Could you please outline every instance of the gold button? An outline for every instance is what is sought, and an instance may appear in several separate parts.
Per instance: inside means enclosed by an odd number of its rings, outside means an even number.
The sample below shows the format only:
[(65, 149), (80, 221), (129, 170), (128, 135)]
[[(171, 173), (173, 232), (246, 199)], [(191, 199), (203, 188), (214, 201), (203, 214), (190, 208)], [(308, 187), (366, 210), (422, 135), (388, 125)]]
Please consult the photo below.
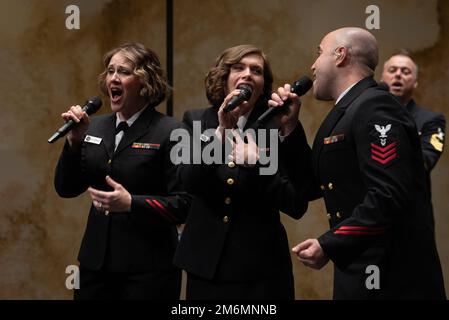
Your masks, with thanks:
[(331, 214), (329, 213), (327, 213), (327, 217), (330, 221), (331, 217)]
[(325, 190), (325, 186), (323, 185), (320, 186), (321, 190)]
[(229, 185), (233, 185), (234, 183), (234, 179), (230, 178), (228, 179), (227, 180), (227, 184)]
[(333, 189), (333, 185), (334, 184), (330, 183), (328, 185), (329, 190), (332, 190)]
[(223, 222), (226, 223), (230, 222), (229, 221), (229, 217), (228, 216), (224, 216), (223, 218)]
[(110, 158), (107, 163), (107, 164), (111, 164), (112, 160)]
[(224, 200), (225, 204), (229, 205), (231, 203), (231, 199), (232, 198), (229, 197), (225, 198), (225, 202)]
[(336, 214), (337, 218), (341, 218), (341, 216), (340, 212), (337, 212)]
[(228, 167), (230, 168), (234, 168), (235, 167), (235, 163), (232, 161), (228, 163)]

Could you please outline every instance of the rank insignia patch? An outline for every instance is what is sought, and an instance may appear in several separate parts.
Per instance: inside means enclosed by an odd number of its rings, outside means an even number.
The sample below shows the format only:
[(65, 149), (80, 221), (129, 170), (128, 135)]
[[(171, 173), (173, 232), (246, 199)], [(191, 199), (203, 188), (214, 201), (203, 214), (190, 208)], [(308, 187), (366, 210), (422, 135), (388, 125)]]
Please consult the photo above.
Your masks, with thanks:
[(440, 129), (442, 128), (438, 128), (438, 133), (436, 133), (431, 136), (430, 143), (434, 148), (436, 150), (440, 152), (444, 151), (443, 150), (444, 140), (444, 132)]
[(379, 136), (381, 143), (382, 146), (385, 146), (386, 144), (386, 138), (388, 137), (386, 133), (391, 130), (391, 124), (387, 124), (386, 126), (381, 126), (376, 124), (375, 127), (376, 131), (380, 133), (380, 136)]
[(393, 142), (384, 147), (381, 147), (373, 143), (371, 143), (371, 158), (379, 163), (383, 165), (385, 165), (389, 163), (396, 158), (397, 158), (397, 143)]

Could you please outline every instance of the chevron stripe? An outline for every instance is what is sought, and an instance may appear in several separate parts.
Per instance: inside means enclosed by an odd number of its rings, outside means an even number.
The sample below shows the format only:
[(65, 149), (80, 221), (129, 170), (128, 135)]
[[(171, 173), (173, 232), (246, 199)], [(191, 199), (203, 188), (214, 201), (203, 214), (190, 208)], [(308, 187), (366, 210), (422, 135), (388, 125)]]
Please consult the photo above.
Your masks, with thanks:
[(390, 149), (396, 146), (396, 142), (394, 142), (384, 147), (381, 147), (373, 143), (371, 143), (371, 147), (382, 153), (384, 153)]
[(385, 153), (381, 153), (373, 149), (372, 148), (372, 153), (373, 155), (383, 159), (387, 158), (389, 156), (397, 151), (397, 150), (398, 149), (395, 148), (391, 149)]
[(370, 157), (374, 160), (382, 164), (383, 165), (387, 164), (388, 163), (397, 157), (397, 154), (395, 153), (389, 157), (385, 159), (381, 159), (373, 155)]

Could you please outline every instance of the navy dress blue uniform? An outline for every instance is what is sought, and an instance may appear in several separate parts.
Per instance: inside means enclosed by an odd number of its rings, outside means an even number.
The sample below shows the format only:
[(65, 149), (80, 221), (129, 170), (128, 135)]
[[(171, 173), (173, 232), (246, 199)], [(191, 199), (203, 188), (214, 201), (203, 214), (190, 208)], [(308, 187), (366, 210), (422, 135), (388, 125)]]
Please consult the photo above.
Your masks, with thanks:
[(410, 112), (414, 119), (421, 139), (421, 148), (422, 148), (424, 164), (426, 173), (426, 179), (429, 190), (431, 190), (431, 181), (430, 177), (431, 171), (435, 166), (443, 151), (445, 132), (445, 119), (443, 114), (430, 111), (416, 104), (414, 100), (411, 100), (406, 106), (407, 110)]
[[(172, 260), (178, 240), (176, 225), (184, 222), (187, 214), (191, 198), (181, 188), (176, 179), (176, 168), (170, 159), (170, 151), (172, 144), (170, 137), (171, 131), (180, 126), (179, 122), (156, 111), (154, 107), (148, 106), (125, 133), (114, 153), (116, 122), (116, 115), (112, 114), (93, 117), (79, 152), (73, 152), (66, 141), (56, 169), (55, 188), (61, 197), (75, 197), (86, 191), (89, 186), (100, 190), (111, 191), (111, 187), (106, 184), (105, 178), (106, 174), (122, 185), (132, 196), (131, 212), (113, 212), (108, 214), (98, 211), (93, 204), (90, 208), (88, 220), (78, 257), (81, 273), (81, 290), (75, 290), (75, 298), (138, 298), (179, 299), (181, 271), (173, 266)], [(106, 279), (114, 278), (115, 287), (105, 288), (100, 284), (92, 285), (94, 277)], [(147, 282), (143, 288), (126, 289), (126, 283)], [(121, 297), (114, 296), (114, 290), (125, 295)]]
[[(294, 299), (294, 285), (290, 252), (286, 232), (280, 220), (280, 211), (296, 219), (300, 218), (307, 209), (306, 187), (302, 183), (311, 173), (310, 148), (307, 143), (302, 126), (298, 124), (294, 131), (279, 145), (279, 166), (275, 175), (260, 175), (258, 165), (250, 168), (238, 165), (228, 160), (220, 164), (181, 164), (178, 169), (179, 177), (186, 190), (194, 196), (190, 212), (175, 257), (175, 264), (188, 272), (186, 299)], [(211, 107), (206, 109), (192, 110), (185, 113), (183, 122), (191, 133), (194, 120), (201, 122), (201, 132), (218, 127), (217, 107)], [(250, 128), (265, 109), (256, 106), (251, 113), (244, 129)], [(204, 150), (213, 139), (213, 135), (206, 137), (201, 136), (203, 143), (197, 147)], [(272, 122), (262, 127), (266, 129), (276, 129)], [(194, 137), (194, 144), (200, 140)], [(278, 131), (274, 131), (278, 140)]]
[(313, 147), (313, 160), (314, 170), (323, 194), (331, 229), (318, 238), (321, 247), (334, 264), (334, 299), (445, 299), (445, 294), (441, 268), (435, 242), (429, 201), (419, 137), (412, 117), (385, 88), (380, 88), (370, 76), (358, 82), (333, 108), (323, 122), (316, 136)]

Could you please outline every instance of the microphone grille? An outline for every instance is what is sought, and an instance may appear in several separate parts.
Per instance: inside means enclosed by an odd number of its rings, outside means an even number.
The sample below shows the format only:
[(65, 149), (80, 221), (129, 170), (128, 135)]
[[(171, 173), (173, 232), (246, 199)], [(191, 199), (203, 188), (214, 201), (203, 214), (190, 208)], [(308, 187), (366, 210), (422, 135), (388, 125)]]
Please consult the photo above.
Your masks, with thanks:
[(303, 76), (298, 79), (298, 80), (294, 82), (292, 88), (291, 86), (291, 91), (299, 96), (303, 95), (304, 94), (312, 87), (313, 83), (313, 81), (307, 76)]
[(99, 97), (95, 97), (88, 100), (84, 109), (85, 112), (90, 115), (98, 111), (102, 105), (102, 101), (101, 100)]
[(252, 88), (248, 85), (243, 84), (238, 87), (241, 91), (241, 92), (245, 99), (249, 99), (251, 97), (252, 93)]

